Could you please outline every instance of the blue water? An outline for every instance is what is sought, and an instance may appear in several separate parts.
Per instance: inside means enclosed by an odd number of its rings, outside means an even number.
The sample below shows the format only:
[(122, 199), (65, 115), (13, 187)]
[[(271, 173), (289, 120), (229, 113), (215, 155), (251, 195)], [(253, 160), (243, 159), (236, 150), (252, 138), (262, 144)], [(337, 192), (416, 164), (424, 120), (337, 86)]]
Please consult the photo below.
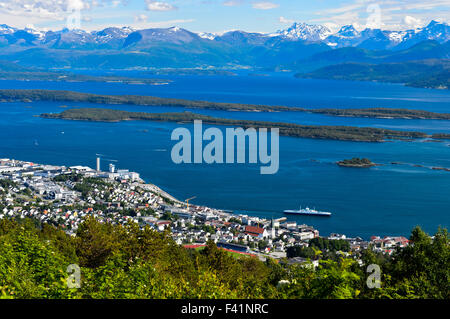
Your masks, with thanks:
[[(34, 103), (0, 103), (0, 156), (51, 164), (95, 166), (95, 154), (100, 153), (119, 161), (116, 166), (140, 172), (143, 178), (158, 185), (181, 200), (197, 195), (196, 203), (270, 218), (283, 216), (280, 211), (306, 205), (333, 212), (332, 218), (288, 217), (317, 228), (324, 235), (334, 232), (344, 233), (350, 236), (393, 235), (407, 235), (416, 224), (433, 234), (439, 225), (448, 227), (450, 223), (450, 172), (430, 170), (432, 166), (450, 167), (450, 142), (432, 143), (421, 141), (408, 142), (366, 143), (305, 139), (280, 137), (280, 169), (277, 175), (259, 175), (259, 165), (242, 164), (236, 165), (176, 165), (171, 161), (170, 151), (174, 143), (170, 139), (172, 130), (181, 125), (173, 123), (133, 122), (111, 123), (99, 123), (46, 120), (34, 116), (46, 112), (61, 112), (61, 104), (71, 107), (104, 107), (136, 111), (161, 112), (184, 111), (180, 108), (129, 106), (108, 106), (77, 103), (59, 103), (38, 102)], [(170, 77), (174, 82), (166, 86), (129, 85), (106, 83), (64, 83), (0, 81), (0, 88), (31, 88), (62, 89), (105, 94), (136, 94), (229, 102), (315, 107), (398, 107), (450, 113), (450, 92), (446, 91), (408, 88), (400, 85), (310, 80), (300, 80), (284, 75), (266, 77), (234, 76), (200, 76)], [(255, 113), (196, 110), (201, 113), (221, 117), (281, 121), (305, 124), (350, 125), (381, 127), (404, 130), (450, 133), (450, 121), (337, 118), (314, 114), (286, 112), (281, 113)], [(355, 156), (366, 157), (385, 165), (369, 169), (340, 168), (333, 162)], [(420, 164), (427, 167), (413, 167), (412, 164)], [(393, 165), (392, 161), (404, 163)]]

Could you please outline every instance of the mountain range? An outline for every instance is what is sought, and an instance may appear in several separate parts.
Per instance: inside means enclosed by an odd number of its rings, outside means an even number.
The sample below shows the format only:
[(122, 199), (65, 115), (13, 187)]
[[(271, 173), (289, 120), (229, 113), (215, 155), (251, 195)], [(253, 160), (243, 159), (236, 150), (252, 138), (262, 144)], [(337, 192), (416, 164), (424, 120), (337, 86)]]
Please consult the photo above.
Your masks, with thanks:
[[(105, 70), (118, 69), (196, 68), (211, 69), (246, 69), (288, 71), (307, 73), (329, 66), (350, 63), (378, 64), (399, 63), (409, 61), (450, 59), (450, 26), (445, 22), (432, 21), (426, 26), (415, 30), (397, 31), (370, 29), (358, 30), (352, 25), (343, 26), (335, 33), (325, 26), (295, 23), (288, 28), (270, 34), (230, 31), (222, 34), (198, 33), (177, 27), (136, 30), (129, 27), (118, 28), (112, 27), (99, 31), (89, 32), (82, 30), (41, 31), (29, 28), (17, 29), (4, 24), (0, 26), (0, 67), (9, 61), (18, 66), (42, 69), (72, 69), (76, 68)], [(327, 69), (323, 74), (327, 73), (332, 69)]]
[(5, 25), (0, 25), (0, 46), (35, 46), (62, 49), (127, 49), (136, 44), (140, 47), (147, 45), (151, 42), (183, 43), (200, 42), (223, 43), (244, 42), (248, 44), (260, 45), (277, 41), (302, 41), (323, 43), (331, 47), (357, 47), (375, 50), (391, 49), (396, 50), (404, 49), (425, 40), (434, 40), (440, 43), (450, 41), (450, 26), (446, 23), (432, 20), (426, 27), (402, 31), (393, 31), (367, 28), (359, 31), (352, 25), (347, 25), (340, 28), (338, 32), (334, 33), (324, 25), (311, 25), (304, 23), (295, 23), (289, 28), (271, 34), (255, 33), (250, 33), (242, 31), (231, 31), (220, 35), (209, 33), (195, 33), (178, 27), (138, 30), (127, 27), (120, 28), (112, 27), (99, 31), (89, 32), (82, 30), (41, 31), (29, 28), (19, 29)]

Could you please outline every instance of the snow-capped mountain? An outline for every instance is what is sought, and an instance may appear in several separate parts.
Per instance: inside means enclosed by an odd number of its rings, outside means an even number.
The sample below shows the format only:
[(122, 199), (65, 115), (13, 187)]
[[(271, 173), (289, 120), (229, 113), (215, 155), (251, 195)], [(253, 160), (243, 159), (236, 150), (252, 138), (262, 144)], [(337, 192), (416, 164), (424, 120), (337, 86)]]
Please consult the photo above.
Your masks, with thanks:
[(360, 32), (357, 30), (356, 29), (354, 25), (346, 25), (342, 27), (341, 28), (335, 35), (337, 37), (349, 39), (350, 38), (358, 38), (356, 37), (360, 36)]
[(13, 34), (16, 30), (17, 32), (17, 29), (9, 26), (5, 24), (1, 24), (0, 27), (0, 35), (11, 34)]
[(259, 46), (264, 45), (271, 37), (265, 34), (259, 33), (250, 33), (242, 31), (229, 31), (220, 36), (217, 36), (214, 40), (218, 42), (225, 43), (232, 45)]
[(275, 35), (281, 36), (289, 39), (311, 41), (316, 42), (321, 41), (325, 39), (332, 34), (331, 30), (325, 26), (319, 25), (311, 25), (304, 23), (294, 23), (292, 26), (285, 30), (279, 30)]
[(345, 26), (337, 33), (328, 37), (325, 42), (331, 46), (338, 47), (342, 47), (355, 46), (368, 49), (374, 49), (378, 50), (389, 49), (399, 50), (408, 48), (420, 42), (428, 40), (434, 40), (440, 43), (444, 43), (450, 40), (450, 27), (447, 23), (432, 21), (425, 27), (412, 30), (398, 31), (394, 31), (375, 29), (367, 29), (360, 31), (356, 30), (353, 26)]
[(118, 28), (116, 27), (111, 27), (105, 29), (101, 31), (94, 31), (93, 34), (95, 37), (97, 42), (100, 43), (106, 43), (110, 41), (118, 40), (126, 38), (131, 33), (135, 31), (133, 28), (127, 27)]
[(170, 28), (161, 28), (140, 30), (130, 33), (126, 39), (123, 46), (129, 48), (148, 48), (161, 43), (168, 43), (177, 45), (181, 45), (197, 41), (201, 39), (197, 34), (181, 28), (177, 27), (172, 27)]
[(341, 27), (341, 28), (337, 33), (330, 35), (324, 39), (325, 43), (332, 47), (338, 47), (355, 46), (355, 43), (359, 41), (360, 36), (360, 32), (352, 25), (348, 25)]
[(355, 47), (372, 50), (401, 50), (409, 48), (423, 41), (433, 40), (442, 44), (450, 40), (450, 26), (444, 22), (432, 21), (426, 26), (417, 30), (396, 31), (373, 29), (360, 30), (353, 25), (342, 26), (336, 33), (332, 33), (329, 28), (322, 25), (314, 25), (303, 23), (295, 23), (287, 29), (270, 34), (240, 31), (231, 31), (220, 35), (211, 33), (195, 33), (178, 27), (137, 30), (127, 27), (120, 28), (111, 27), (98, 31), (71, 30), (65, 29), (58, 31), (44, 31), (33, 28), (17, 29), (4, 24), (0, 25), (0, 46), (5, 47), (11, 46), (22, 47), (40, 47), (56, 49), (81, 50), (94, 50), (107, 49), (111, 50), (134, 49), (147, 49), (163, 43), (168, 43), (174, 45), (182, 45), (194, 42), (198, 49), (216, 42), (219, 52), (222, 46), (255, 47), (261, 47), (274, 48), (278, 50), (294, 50), (299, 51), (303, 44), (318, 43), (332, 48)]
[(450, 40), (450, 26), (446, 23), (432, 20), (426, 27), (413, 30), (409, 30), (405, 31), (402, 35), (401, 40), (398, 44), (397, 49), (404, 49), (412, 46), (420, 42), (428, 40), (434, 40), (440, 43), (444, 43)]
[(218, 35), (213, 33), (205, 32), (201, 32), (196, 34), (201, 38), (210, 40), (214, 40)]
[(60, 49), (72, 49), (93, 48), (98, 44), (95, 40), (95, 36), (89, 32), (82, 30), (74, 30), (62, 29), (64, 30), (54, 32), (52, 31), (47, 32), (42, 42), (48, 47)]

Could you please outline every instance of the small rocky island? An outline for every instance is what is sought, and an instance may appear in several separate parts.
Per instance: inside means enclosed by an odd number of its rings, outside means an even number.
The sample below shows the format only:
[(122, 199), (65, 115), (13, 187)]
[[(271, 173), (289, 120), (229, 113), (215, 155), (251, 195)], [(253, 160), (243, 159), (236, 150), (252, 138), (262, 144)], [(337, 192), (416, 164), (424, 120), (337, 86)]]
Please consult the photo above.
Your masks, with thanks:
[(376, 166), (378, 165), (374, 163), (370, 160), (366, 158), (354, 158), (350, 159), (346, 159), (338, 162), (336, 163), (340, 166), (347, 167), (366, 168)]

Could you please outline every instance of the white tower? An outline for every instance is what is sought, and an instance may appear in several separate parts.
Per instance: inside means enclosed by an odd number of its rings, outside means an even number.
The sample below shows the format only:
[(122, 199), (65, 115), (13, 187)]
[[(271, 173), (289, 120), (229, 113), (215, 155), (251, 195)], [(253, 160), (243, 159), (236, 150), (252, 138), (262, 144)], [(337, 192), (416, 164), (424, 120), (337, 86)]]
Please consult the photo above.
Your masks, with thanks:
[(99, 173), (101, 171), (100, 162), (100, 157), (97, 157), (97, 164), (96, 169)]
[(115, 165), (111, 163), (110, 165), (109, 163), (109, 172), (111, 173), (115, 173)]
[(271, 238), (274, 239), (276, 238), (276, 231), (274, 225), (274, 221), (272, 217), (271, 224)]

